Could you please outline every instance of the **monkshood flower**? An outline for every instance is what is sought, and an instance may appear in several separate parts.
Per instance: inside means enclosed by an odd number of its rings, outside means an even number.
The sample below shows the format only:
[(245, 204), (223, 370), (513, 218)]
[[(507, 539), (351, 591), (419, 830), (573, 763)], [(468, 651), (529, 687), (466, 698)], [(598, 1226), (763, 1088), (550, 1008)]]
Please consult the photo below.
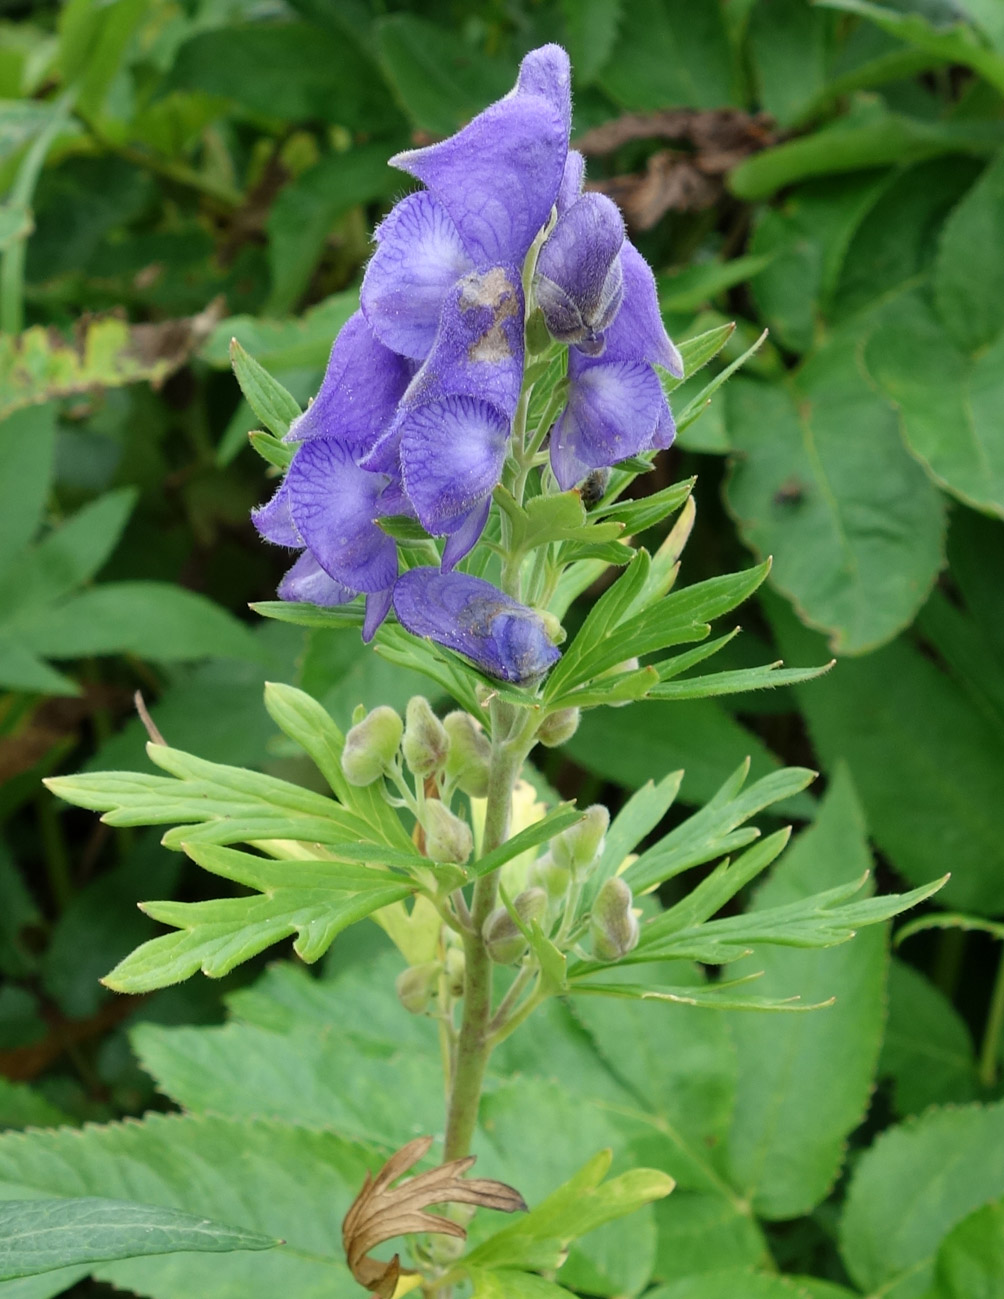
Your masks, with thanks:
[(443, 574), (430, 566), (411, 570), (400, 577), (393, 592), (394, 610), (400, 622), (414, 635), (428, 638), (466, 657), (489, 676), (520, 685), (532, 683), (554, 665), (561, 655), (548, 636), (543, 617), (495, 588), (490, 582), (457, 572)]
[(252, 514), (260, 535), (276, 544), (304, 550), (280, 585), (279, 598), (328, 606), (347, 603), (363, 592), (367, 596), (363, 638), (370, 640), (389, 609), (398, 566), (395, 542), (375, 523), (378, 516), (413, 512), (403, 494), (399, 474), (369, 472), (358, 463), (392, 422), (415, 367), (406, 359), (385, 348), (375, 337), (359, 311), (345, 325), (335, 341), (319, 396), (291, 426), (286, 440), (300, 442), (285, 479), (271, 501)]

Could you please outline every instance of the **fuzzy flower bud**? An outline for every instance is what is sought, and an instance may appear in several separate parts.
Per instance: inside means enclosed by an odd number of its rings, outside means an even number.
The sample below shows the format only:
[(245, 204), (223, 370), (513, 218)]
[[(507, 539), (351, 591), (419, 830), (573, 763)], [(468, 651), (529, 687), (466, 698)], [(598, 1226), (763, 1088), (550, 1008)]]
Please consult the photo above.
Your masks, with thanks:
[(342, 756), (342, 770), (349, 784), (359, 787), (370, 785), (386, 772), (392, 763), (400, 743), (404, 725), (398, 714), (388, 706), (378, 706), (348, 731)]
[(551, 841), (551, 855), (557, 864), (570, 870), (573, 875), (581, 877), (589, 871), (602, 851), (606, 832), (609, 825), (609, 812), (604, 806), (596, 804), (586, 809), (581, 820), (564, 831)]
[(449, 742), (446, 730), (433, 712), (427, 700), (421, 696), (414, 696), (407, 704), (402, 745), (402, 753), (409, 769), (414, 775), (425, 777), (441, 769), (446, 758)]
[(552, 854), (548, 851), (531, 865), (528, 878), (531, 883), (543, 888), (552, 904), (559, 902), (566, 894), (571, 882), (571, 872), (567, 866), (559, 866), (554, 860)]
[(537, 740), (547, 748), (559, 747), (573, 737), (579, 726), (581, 714), (577, 707), (569, 707), (548, 714), (540, 724), (537, 734)]
[(431, 860), (447, 863), (464, 864), (473, 852), (473, 838), (471, 830), (467, 823), (452, 813), (437, 799), (428, 799), (425, 804), (423, 815), (427, 854)]
[(404, 1008), (413, 1014), (421, 1014), (425, 1013), (435, 992), (436, 984), (442, 967), (439, 962), (434, 961), (410, 967), (402, 971), (395, 980), (395, 986), (398, 998)]
[(444, 717), (443, 724), (450, 744), (445, 769), (448, 780), (455, 781), (460, 790), (472, 797), (483, 798), (487, 796), (491, 751), (490, 744), (483, 730), (469, 714), (462, 710), (457, 710)]
[(595, 900), (590, 920), (590, 933), (594, 955), (601, 961), (617, 961), (638, 945), (640, 932), (639, 921), (632, 908), (633, 896), (630, 887), (619, 877), (612, 877), (604, 882)]
[[(507, 965), (515, 963), (523, 954), (527, 946), (526, 940), (509, 911), (502, 905), (491, 912), (484, 923), (482, 935), (490, 957), (496, 964)], [(513, 900), (513, 907), (523, 924), (528, 927), (535, 921), (540, 922), (546, 914), (548, 901), (547, 894), (542, 888), (534, 887), (523, 891)]]
[(465, 953), (461, 947), (449, 947), (446, 953), (444, 962), (447, 985), (450, 996), (456, 999), (464, 995), (465, 985)]

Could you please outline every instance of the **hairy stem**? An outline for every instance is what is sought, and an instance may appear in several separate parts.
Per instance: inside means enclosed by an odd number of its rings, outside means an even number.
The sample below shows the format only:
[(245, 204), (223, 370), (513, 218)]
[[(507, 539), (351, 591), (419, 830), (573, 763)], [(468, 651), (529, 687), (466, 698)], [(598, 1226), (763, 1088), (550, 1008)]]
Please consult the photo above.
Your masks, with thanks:
[[(482, 929), (497, 900), (499, 871), (495, 871), (476, 880), (471, 908), (471, 929), (464, 937), (466, 967), (463, 1012), (458, 1038), (447, 1119), (444, 1161), (464, 1157), (469, 1151), (476, 1124), (484, 1074), (491, 1048), (488, 1038), (492, 996), (492, 964), (482, 938)], [(496, 700), (493, 704), (492, 752), (482, 851), (488, 853), (508, 839), (513, 788), (529, 746), (525, 727), (511, 706)]]

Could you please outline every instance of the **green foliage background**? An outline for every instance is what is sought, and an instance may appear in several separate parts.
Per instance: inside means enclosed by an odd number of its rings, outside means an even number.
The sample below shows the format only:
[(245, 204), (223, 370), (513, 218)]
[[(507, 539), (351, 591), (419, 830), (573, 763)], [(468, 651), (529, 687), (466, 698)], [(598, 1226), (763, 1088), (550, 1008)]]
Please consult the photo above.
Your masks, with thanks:
[[(316, 778), (260, 705), (265, 680), (290, 681), (319, 700), (344, 727), (356, 703), (402, 705), (424, 683), (362, 647), (354, 633), (258, 622), (245, 605), (271, 596), (285, 558), (257, 542), (247, 512), (271, 490), (246, 440), (255, 423), (228, 370), (233, 335), (302, 402), (317, 389), (333, 335), (351, 312), (373, 225), (406, 184), (385, 158), (408, 143), (449, 133), (510, 86), (522, 52), (549, 39), (567, 45), (576, 71), (575, 137), (612, 128), (614, 144), (591, 150), (589, 176), (656, 214), (633, 233), (657, 271), (667, 324), (678, 341), (735, 319), (725, 365), (768, 328), (768, 341), (656, 468), (652, 490), (697, 473), (698, 519), (681, 575), (687, 584), (773, 555), (767, 592), (745, 605), (727, 666), (838, 661), (825, 679), (757, 695), (596, 710), (539, 775), (565, 795), (616, 802), (682, 766), (687, 774), (666, 826), (709, 799), (747, 754), (755, 779), (789, 762), (817, 767), (823, 779), (762, 819), (797, 821), (796, 846), (747, 904), (753, 911), (838, 885), (877, 865), (880, 886), (920, 884), (952, 870), (932, 922), (896, 949), (876, 930), (833, 952), (776, 951), (757, 991), (838, 1002), (815, 1015), (765, 1016), (595, 1000), (552, 1008), (497, 1055), (479, 1138), (483, 1169), (539, 1200), (605, 1145), (618, 1172), (645, 1163), (678, 1179), (672, 1196), (576, 1244), (560, 1281), (580, 1294), (681, 1299), (883, 1296), (887, 1299), (989, 1299), (1000, 1294), (1004, 1175), (1000, 1064), (1004, 985), (996, 981), (1004, 882), (1004, 9), (997, 0), (508, 0), (112, 0), (8, 5), (0, 25), (0, 773), (0, 1124), (18, 1130), (170, 1110), (135, 1124), (0, 1137), (0, 1197), (137, 1199), (290, 1241), (285, 1251), (136, 1258), (0, 1284), (0, 1297), (30, 1299), (113, 1284), (144, 1296), (350, 1294), (336, 1227), (368, 1161), (442, 1120), (432, 1027), (403, 1017), (391, 994), (396, 960), (375, 938), (344, 941), (316, 980), (290, 962), (134, 999), (113, 999), (95, 980), (156, 928), (132, 904), (150, 895), (197, 900), (202, 882), (151, 836), (57, 807), (38, 780), (65, 769), (147, 769), (131, 695), (139, 687), (171, 746), (309, 784)], [(745, 143), (723, 158), (710, 114), (733, 109)], [(703, 177), (702, 205), (686, 207), (663, 176)]]

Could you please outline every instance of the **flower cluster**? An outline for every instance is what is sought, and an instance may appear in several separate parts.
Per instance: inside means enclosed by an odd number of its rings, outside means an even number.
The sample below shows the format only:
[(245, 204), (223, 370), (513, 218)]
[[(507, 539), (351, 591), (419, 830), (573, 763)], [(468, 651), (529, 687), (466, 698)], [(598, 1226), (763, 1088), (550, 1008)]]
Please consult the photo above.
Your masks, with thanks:
[[(661, 322), (652, 272), (626, 236), (619, 210), (600, 194), (583, 193), (584, 161), (569, 145), (571, 111), (569, 58), (560, 47), (549, 44), (526, 55), (512, 91), (442, 143), (399, 154), (390, 161), (426, 185), (399, 202), (375, 232), (376, 249), (362, 284), (359, 309), (338, 334), (318, 397), (288, 431), (297, 449), (278, 493), (253, 516), (265, 539), (303, 551), (280, 585), (281, 598), (331, 606), (365, 595), (364, 638), (370, 639), (392, 607), (403, 626), (466, 655), (492, 676), (519, 683), (535, 679), (559, 657), (540, 616), (482, 580), (454, 571), (481, 535), (513, 445), (514, 428), (526, 409), (526, 324), (537, 307), (553, 340), (568, 346), (567, 399), (549, 434), (549, 465), (558, 490), (570, 490), (594, 471), (673, 441), (674, 427), (655, 364), (680, 377), (683, 365)], [(414, 569), (399, 577), (396, 542), (377, 523), (389, 515), (408, 515), (442, 543), (441, 569)]]

